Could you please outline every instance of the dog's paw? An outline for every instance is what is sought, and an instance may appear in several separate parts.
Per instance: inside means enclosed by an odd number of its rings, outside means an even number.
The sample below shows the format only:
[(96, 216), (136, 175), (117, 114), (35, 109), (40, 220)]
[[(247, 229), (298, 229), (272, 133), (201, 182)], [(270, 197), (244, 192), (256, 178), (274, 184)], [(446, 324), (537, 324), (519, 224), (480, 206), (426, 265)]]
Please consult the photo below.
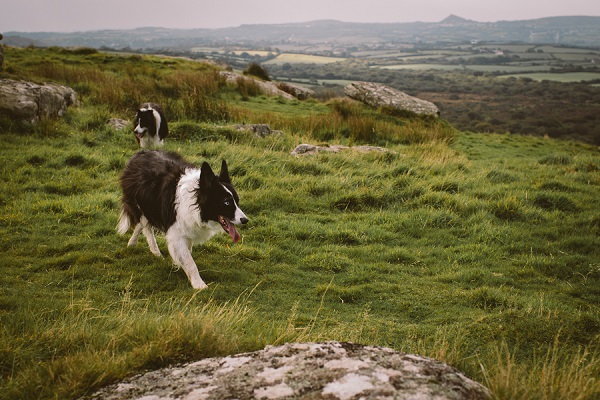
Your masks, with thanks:
[(163, 258), (163, 256), (159, 249), (153, 250), (151, 248), (152, 255), (153, 253), (156, 257)]
[(204, 281), (200, 280), (200, 282), (190, 282), (192, 283), (192, 287), (196, 290), (202, 290), (208, 288), (208, 285), (205, 284)]

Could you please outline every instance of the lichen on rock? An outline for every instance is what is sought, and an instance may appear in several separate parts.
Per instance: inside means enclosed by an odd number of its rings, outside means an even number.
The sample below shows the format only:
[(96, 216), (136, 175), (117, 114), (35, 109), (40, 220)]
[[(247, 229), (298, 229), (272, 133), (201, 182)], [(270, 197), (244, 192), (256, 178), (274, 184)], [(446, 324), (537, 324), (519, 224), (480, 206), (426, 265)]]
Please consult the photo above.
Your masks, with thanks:
[(491, 397), (488, 389), (446, 364), (429, 358), (398, 352), (388, 348), (365, 346), (351, 343), (327, 342), (323, 343), (290, 343), (280, 346), (267, 346), (264, 350), (219, 358), (212, 358), (141, 374), (125, 381), (99, 390), (87, 399), (123, 400), (196, 399), (214, 400), (227, 398), (244, 399), (296, 399), (300, 398), (349, 400), (358, 399), (487, 399)]

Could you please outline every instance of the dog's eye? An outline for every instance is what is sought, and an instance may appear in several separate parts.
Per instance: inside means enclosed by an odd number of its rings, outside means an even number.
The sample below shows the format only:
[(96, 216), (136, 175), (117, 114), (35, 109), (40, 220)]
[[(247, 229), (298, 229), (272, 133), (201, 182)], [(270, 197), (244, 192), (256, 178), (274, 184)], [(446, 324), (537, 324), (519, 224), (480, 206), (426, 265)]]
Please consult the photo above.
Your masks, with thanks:
[(230, 206), (231, 205), (231, 201), (229, 200), (224, 200), (224, 203), (222, 203), (226, 206)]

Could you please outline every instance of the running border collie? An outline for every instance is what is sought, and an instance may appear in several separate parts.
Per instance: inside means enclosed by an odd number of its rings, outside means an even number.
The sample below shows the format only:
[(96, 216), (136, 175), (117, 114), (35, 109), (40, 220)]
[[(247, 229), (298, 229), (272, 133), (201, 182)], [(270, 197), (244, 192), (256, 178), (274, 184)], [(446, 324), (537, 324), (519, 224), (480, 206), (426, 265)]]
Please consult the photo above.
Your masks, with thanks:
[(223, 160), (220, 173), (217, 177), (207, 162), (203, 163), (200, 169), (185, 160), (176, 153), (159, 150), (139, 150), (128, 162), (120, 179), (122, 191), (122, 208), (117, 230), (122, 235), (133, 227), (133, 234), (128, 242), (128, 246), (136, 245), (141, 231), (146, 238), (151, 252), (158, 257), (162, 256), (154, 235), (154, 228), (164, 232), (169, 252), (175, 264), (184, 270), (193, 288), (202, 289), (207, 287), (200, 275), (191, 253), (193, 244), (202, 244), (218, 233), (223, 231), (229, 234), (235, 244), (241, 237), (234, 225), (246, 224), (249, 220), (239, 207), (239, 197), (231, 182), (226, 162)]
[(153, 103), (143, 103), (136, 112), (134, 122), (134, 134), (137, 142), (141, 148), (149, 148), (161, 146), (164, 144), (164, 140), (168, 135), (168, 124), (162, 109), (160, 105)]

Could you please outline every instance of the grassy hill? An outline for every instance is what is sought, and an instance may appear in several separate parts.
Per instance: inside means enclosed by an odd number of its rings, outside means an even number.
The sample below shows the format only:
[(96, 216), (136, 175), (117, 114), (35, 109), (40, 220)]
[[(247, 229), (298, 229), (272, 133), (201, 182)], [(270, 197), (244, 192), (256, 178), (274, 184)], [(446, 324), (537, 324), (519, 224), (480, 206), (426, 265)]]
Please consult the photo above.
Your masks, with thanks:
[[(60, 120), (45, 120), (33, 126), (16, 123), (0, 116), (2, 170), (0, 184), (0, 399), (75, 398), (136, 372), (178, 362), (259, 349), (267, 344), (335, 339), (390, 347), (443, 360), (488, 386), (498, 399), (596, 399), (600, 394), (600, 195), (600, 155), (596, 147), (576, 142), (517, 136), (457, 132), (444, 121), (394, 115), (340, 100), (299, 102), (261, 96), (249, 85), (226, 85), (214, 66), (180, 59), (113, 55), (96, 52), (7, 48), (4, 77), (60, 82), (77, 89), (83, 103)], [(192, 252), (209, 289), (195, 293), (183, 272), (174, 269), (169, 257), (156, 259), (142, 243), (132, 248), (115, 231), (119, 210), (118, 175), (136, 148), (132, 133), (107, 127), (108, 117), (132, 119), (134, 106), (143, 101), (160, 101), (169, 116), (172, 135), (164, 146), (199, 164), (205, 160), (215, 167), (225, 158), (250, 223), (239, 230), (243, 239), (235, 245), (223, 234)], [(365, 154), (351, 151), (302, 157), (289, 155), (298, 143), (381, 144), (394, 152)], [(265, 123), (282, 132), (262, 139), (232, 127), (237, 123)], [(163, 238), (158, 245), (167, 254)]]

